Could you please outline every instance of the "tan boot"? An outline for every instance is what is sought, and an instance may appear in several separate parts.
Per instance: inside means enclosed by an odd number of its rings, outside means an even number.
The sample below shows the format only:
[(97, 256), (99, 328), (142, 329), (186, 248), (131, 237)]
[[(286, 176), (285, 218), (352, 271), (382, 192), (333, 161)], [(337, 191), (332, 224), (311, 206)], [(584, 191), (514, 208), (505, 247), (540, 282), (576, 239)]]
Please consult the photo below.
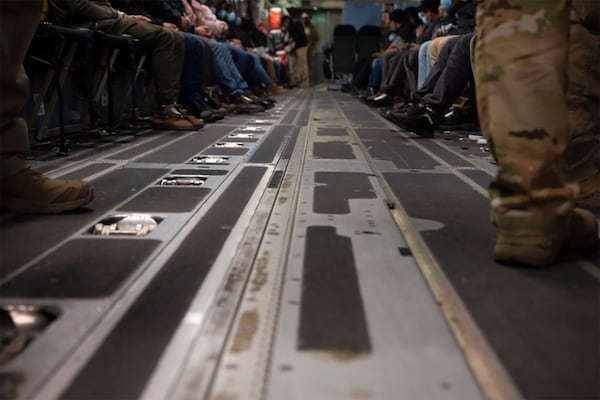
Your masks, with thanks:
[(155, 114), (153, 118), (153, 129), (176, 130), (192, 131), (196, 129), (190, 120), (180, 112), (177, 109), (174, 105), (166, 105), (161, 107)]
[(495, 261), (506, 263), (518, 263), (536, 267), (544, 267), (553, 264), (563, 250), (580, 250), (592, 247), (598, 244), (598, 227), (595, 215), (588, 211), (577, 208), (573, 209), (572, 202), (568, 201), (558, 207), (533, 208), (526, 210), (507, 210), (495, 213), (495, 220), (499, 231), (494, 250)]
[(67, 181), (51, 179), (28, 167), (18, 173), (0, 180), (0, 206), (16, 213), (57, 213), (79, 208), (93, 200), (93, 189), (89, 183), (82, 181)]

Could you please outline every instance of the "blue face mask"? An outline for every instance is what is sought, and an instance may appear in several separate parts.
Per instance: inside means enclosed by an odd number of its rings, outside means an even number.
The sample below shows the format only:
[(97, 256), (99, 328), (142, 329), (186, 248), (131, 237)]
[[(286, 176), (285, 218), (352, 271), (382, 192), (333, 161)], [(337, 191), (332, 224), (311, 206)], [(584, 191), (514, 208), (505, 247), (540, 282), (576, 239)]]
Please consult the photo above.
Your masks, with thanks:
[(429, 21), (427, 20), (422, 12), (419, 12), (418, 14), (419, 18), (423, 23), (426, 27), (427, 26), (429, 25)]
[(226, 10), (219, 10), (217, 15), (219, 19), (223, 19), (223, 20), (227, 17), (227, 13)]
[(441, 0), (440, 4), (444, 9), (448, 11), (452, 6), (452, 0)]
[(211, 12), (216, 15), (216, 8), (214, 7), (210, 7)]
[(233, 12), (228, 13), (227, 18), (229, 22), (234, 22), (236, 18), (236, 13), (232, 11)]
[(235, 20), (235, 25), (239, 27), (240, 26), (241, 26), (242, 21), (240, 17), (237, 17)]
[(397, 38), (397, 35), (393, 33), (390, 33), (388, 36), (388, 42), (391, 43)]

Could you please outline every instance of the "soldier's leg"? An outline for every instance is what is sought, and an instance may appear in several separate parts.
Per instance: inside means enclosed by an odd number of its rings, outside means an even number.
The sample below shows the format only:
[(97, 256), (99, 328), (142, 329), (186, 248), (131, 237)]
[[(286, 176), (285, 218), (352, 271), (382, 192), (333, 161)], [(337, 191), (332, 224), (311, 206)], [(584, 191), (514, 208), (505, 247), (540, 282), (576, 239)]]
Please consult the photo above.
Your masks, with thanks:
[(569, 50), (567, 105), (572, 138), (566, 154), (569, 181), (578, 182), (580, 191), (576, 203), (590, 207), (600, 207), (600, 150), (599, 146), (600, 134), (600, 35), (594, 34), (579, 23), (571, 24)]
[(310, 86), (308, 71), (307, 46), (296, 49), (297, 55), (297, 65), (296, 63), (298, 73), (299, 85), (300, 87), (305, 88)]
[(90, 202), (93, 197), (93, 190), (88, 183), (80, 181), (65, 181), (50, 179), (27, 167), (26, 158), (29, 151), (27, 123), (19, 117), (20, 110), (28, 97), (29, 88), (28, 79), (22, 66), (28, 48), (40, 18), (42, 7), (42, 0), (1, 0), (0, 6), (0, 205), (14, 212), (39, 213), (55, 213), (78, 208)]
[(29, 151), (27, 126), (24, 120), (19, 117), (20, 111), (27, 99), (29, 91), (29, 82), (22, 65), (30, 43), (40, 19), (42, 4), (41, 0), (31, 1), (0, 1), (0, 143), (1, 160), (0, 171), (0, 178), (12, 175), (26, 168), (26, 158)]
[[(561, 0), (529, 1), (508, 0), (501, 3), (491, 0), (486, 0), (479, 4), (477, 18), (477, 40), (475, 62), (478, 102), (482, 130), (491, 141), (498, 163), (498, 171), (490, 190), (492, 209), (499, 232), (494, 252), (498, 261), (515, 261), (536, 266), (543, 266), (554, 262), (563, 246), (570, 244), (581, 247), (596, 244), (597, 228), (594, 215), (573, 209), (573, 190), (565, 182), (564, 153), (570, 138), (566, 100), (566, 86), (569, 27), (567, 2)], [(574, 238), (577, 231), (581, 236)]]

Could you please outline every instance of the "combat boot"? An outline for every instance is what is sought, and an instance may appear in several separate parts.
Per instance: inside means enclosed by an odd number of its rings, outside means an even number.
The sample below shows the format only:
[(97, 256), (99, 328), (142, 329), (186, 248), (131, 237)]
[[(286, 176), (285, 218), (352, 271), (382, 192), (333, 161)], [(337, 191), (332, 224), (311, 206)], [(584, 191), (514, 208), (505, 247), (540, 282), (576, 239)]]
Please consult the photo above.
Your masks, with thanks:
[(598, 225), (595, 215), (588, 211), (574, 207), (572, 201), (566, 201), (557, 207), (530, 207), (526, 209), (514, 209), (494, 210), (494, 219), (499, 231), (494, 249), (494, 256), (496, 261), (504, 263), (518, 263), (536, 267), (543, 267), (548, 266), (556, 261), (562, 251), (581, 250), (592, 247), (598, 244)]
[(68, 181), (51, 179), (28, 167), (18, 173), (0, 180), (0, 206), (14, 212), (21, 213), (57, 213), (79, 208), (93, 200), (93, 190), (89, 183), (82, 181)]

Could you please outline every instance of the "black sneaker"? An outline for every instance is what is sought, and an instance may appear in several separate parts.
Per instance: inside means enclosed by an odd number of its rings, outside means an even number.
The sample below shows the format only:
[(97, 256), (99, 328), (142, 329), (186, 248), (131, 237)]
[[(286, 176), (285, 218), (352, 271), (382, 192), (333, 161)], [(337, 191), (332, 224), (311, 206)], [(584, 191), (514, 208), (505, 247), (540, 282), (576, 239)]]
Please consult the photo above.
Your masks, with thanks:
[(199, 101), (195, 101), (187, 107), (188, 111), (192, 113), (195, 117), (203, 119), (205, 123), (211, 123), (223, 119), (225, 115), (224, 113), (214, 110), (210, 109), (204, 105)]
[(439, 124), (439, 128), (445, 130), (471, 130), (477, 128), (477, 119), (472, 115), (462, 110), (453, 109), (445, 115), (443, 121)]
[(235, 107), (234, 110), (239, 113), (256, 113), (260, 112), (265, 111), (266, 108), (262, 105), (257, 103), (249, 97), (239, 93), (237, 94), (231, 95), (229, 100), (231, 104)]
[(382, 93), (370, 99), (367, 99), (367, 104), (372, 107), (378, 108), (382, 107), (391, 106), (393, 105), (393, 98), (392, 96), (387, 94), (388, 93)]
[(414, 133), (422, 137), (430, 138), (434, 137), (434, 132), (441, 118), (440, 115), (429, 106), (423, 103), (418, 103), (409, 109), (404, 118), (398, 112), (397, 119), (393, 121), (402, 128), (406, 130)]
[(397, 125), (404, 122), (408, 116), (409, 111), (413, 109), (414, 105), (410, 102), (408, 102), (397, 106), (399, 107), (394, 107), (388, 108), (389, 111), (382, 113), (383, 116)]
[(343, 85), (342, 83), (340, 90), (345, 93), (354, 93), (355, 91), (354, 87), (349, 83), (344, 83)]

